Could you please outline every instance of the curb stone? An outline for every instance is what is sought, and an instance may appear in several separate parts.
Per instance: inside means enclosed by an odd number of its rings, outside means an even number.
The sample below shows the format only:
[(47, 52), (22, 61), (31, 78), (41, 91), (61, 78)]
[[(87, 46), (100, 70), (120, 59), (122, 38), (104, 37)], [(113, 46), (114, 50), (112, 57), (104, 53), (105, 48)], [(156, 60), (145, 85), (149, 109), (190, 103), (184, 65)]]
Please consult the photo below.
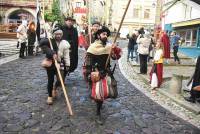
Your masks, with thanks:
[(0, 59), (0, 65), (10, 62), (19, 58), (19, 54), (15, 54), (15, 55), (10, 56)]
[[(152, 94), (150, 88), (150, 86), (146, 80), (144, 81), (142, 77), (138, 77), (138, 75), (130, 65), (127, 65), (126, 59), (126, 55), (124, 54), (120, 59), (118, 62), (119, 64), (119, 68), (121, 72), (128, 81), (138, 90), (144, 94), (155, 102), (160, 105), (164, 108), (168, 110), (175, 115), (190, 123), (199, 128), (200, 128), (200, 114), (198, 115), (197, 115), (193, 112), (190, 111), (168, 97), (159, 92), (156, 92), (156, 94)], [(123, 49), (123, 53), (127, 53), (126, 52), (125, 49)]]

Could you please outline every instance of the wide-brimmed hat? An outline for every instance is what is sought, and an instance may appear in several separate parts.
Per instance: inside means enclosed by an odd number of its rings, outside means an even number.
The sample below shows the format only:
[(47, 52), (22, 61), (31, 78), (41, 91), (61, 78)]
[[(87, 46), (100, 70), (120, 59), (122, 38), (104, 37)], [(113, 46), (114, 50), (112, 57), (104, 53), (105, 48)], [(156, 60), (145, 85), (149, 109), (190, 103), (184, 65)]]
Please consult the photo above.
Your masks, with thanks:
[(71, 17), (66, 17), (65, 20), (66, 21), (70, 20), (73, 21), (75, 20)]
[(110, 35), (110, 31), (107, 27), (103, 26), (102, 27), (102, 28), (98, 30), (95, 34), (95, 38), (98, 39), (98, 35), (99, 35), (104, 32), (108, 33), (107, 34), (107, 37), (111, 36)]

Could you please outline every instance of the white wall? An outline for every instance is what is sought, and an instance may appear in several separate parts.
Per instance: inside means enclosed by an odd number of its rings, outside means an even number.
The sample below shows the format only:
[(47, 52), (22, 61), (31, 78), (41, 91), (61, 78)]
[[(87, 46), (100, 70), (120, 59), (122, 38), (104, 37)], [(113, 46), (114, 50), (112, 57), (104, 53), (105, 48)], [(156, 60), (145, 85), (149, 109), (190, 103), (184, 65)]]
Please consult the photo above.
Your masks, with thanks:
[[(124, 36), (125, 35), (130, 32), (131, 33), (136, 28), (132, 28), (135, 26), (136, 27), (137, 25), (139, 29), (139, 23), (144, 24), (152, 24), (152, 26), (155, 22), (155, 15), (156, 8), (152, 6), (154, 2), (156, 5), (156, 0), (132, 0), (131, 2), (128, 10), (123, 24), (121, 29), (121, 33), (122, 31)], [(123, 14), (127, 5), (128, 1), (129, 0), (113, 0), (113, 4), (112, 8), (113, 12), (112, 13), (112, 24), (113, 28), (118, 28), (120, 22)], [(150, 18), (148, 19), (144, 19), (144, 13), (145, 9), (150, 9)], [(139, 8), (139, 16), (138, 18), (134, 18), (133, 13), (134, 15), (134, 8)]]
[(193, 19), (200, 18), (200, 5), (197, 4), (189, 0), (181, 0), (183, 1), (179, 2), (171, 8), (166, 12), (165, 17), (162, 22), (166, 24), (168, 24), (178, 22), (189, 20)]

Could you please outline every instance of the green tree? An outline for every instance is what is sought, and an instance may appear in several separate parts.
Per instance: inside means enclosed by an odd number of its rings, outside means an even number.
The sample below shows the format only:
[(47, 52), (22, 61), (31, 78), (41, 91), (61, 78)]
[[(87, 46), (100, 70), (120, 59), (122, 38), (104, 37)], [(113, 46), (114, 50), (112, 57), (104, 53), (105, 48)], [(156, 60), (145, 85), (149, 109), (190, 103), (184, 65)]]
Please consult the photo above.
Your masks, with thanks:
[(60, 24), (63, 23), (63, 17), (60, 10), (60, 7), (59, 2), (60, 4), (59, 0), (54, 0), (52, 5), (52, 9), (51, 13), (45, 13), (44, 17), (45, 19), (45, 20), (53, 22), (57, 20)]

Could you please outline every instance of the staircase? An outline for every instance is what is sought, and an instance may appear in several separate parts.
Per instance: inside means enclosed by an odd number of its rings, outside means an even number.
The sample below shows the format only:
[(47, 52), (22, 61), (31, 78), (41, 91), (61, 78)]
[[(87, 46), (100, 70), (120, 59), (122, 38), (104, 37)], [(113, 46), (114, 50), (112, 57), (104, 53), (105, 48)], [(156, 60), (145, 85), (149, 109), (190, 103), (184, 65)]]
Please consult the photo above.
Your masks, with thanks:
[(2, 58), (17, 54), (18, 52), (19, 54), (19, 48), (15, 47), (17, 46), (17, 40), (15, 39), (10, 40), (12, 39), (1, 39), (0, 42), (0, 58)]

